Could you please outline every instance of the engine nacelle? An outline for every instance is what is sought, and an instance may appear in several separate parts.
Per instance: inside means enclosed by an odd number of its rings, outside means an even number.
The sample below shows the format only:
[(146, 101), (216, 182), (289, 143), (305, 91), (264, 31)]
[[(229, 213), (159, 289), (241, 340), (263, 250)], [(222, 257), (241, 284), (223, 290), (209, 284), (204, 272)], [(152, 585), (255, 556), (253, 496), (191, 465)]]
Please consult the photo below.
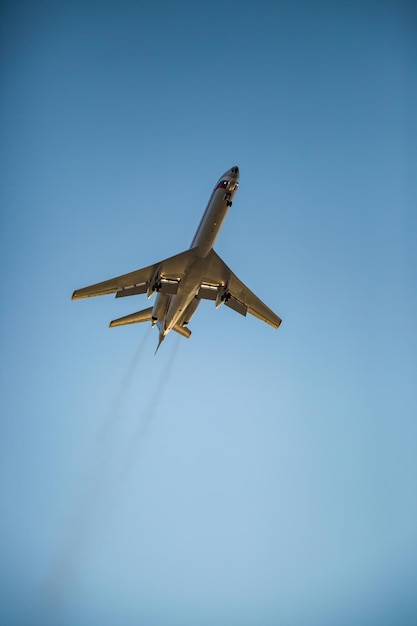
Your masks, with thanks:
[(163, 319), (166, 313), (168, 307), (169, 301), (169, 296), (159, 293), (154, 303), (152, 310), (152, 326), (156, 325), (156, 322)]

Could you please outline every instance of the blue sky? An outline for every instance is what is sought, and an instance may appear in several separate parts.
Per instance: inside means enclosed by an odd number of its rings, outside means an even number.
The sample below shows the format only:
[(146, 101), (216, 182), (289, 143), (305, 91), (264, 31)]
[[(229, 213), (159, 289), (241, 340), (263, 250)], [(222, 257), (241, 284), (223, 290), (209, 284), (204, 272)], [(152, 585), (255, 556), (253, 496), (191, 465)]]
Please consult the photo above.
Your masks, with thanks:
[[(0, 482), (0, 620), (2, 624), (202, 626), (211, 625), (365, 626), (415, 623), (417, 572), (417, 348), (415, 127), (415, 10), (412, 2), (269, 2), (247, 3), (44, 2), (3, 2), (1, 23), (2, 243)], [(284, 319), (279, 331), (206, 301), (191, 322), (192, 339), (169, 336), (155, 359), (156, 332), (143, 325), (108, 330), (108, 321), (147, 306), (143, 296), (118, 300), (106, 297), (71, 303), (72, 290), (156, 262), (188, 247), (217, 178), (235, 163), (242, 171), (239, 191), (215, 248), (241, 279)]]

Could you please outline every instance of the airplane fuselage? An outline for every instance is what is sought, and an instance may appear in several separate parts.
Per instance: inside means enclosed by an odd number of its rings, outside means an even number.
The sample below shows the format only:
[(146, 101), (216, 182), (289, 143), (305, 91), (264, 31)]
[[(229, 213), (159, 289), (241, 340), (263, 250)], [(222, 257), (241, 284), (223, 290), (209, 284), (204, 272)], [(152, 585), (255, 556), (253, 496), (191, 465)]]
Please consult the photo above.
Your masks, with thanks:
[(172, 330), (188, 338), (191, 334), (188, 324), (198, 308), (201, 299), (212, 300), (217, 308), (222, 304), (241, 315), (250, 314), (275, 328), (279, 327), (282, 321), (280, 317), (269, 308), (239, 279), (216, 252), (213, 247), (228, 211), (231, 206), (239, 184), (239, 167), (233, 167), (221, 176), (214, 188), (191, 244), (190, 248), (173, 256), (143, 268), (73, 291), (72, 299), (78, 299), (115, 293), (116, 298), (145, 294), (149, 297), (156, 293), (154, 305), (111, 321), (110, 327), (147, 322), (159, 328), (159, 346), (167, 334)]
[(188, 323), (195, 312), (200, 301), (196, 296), (199, 287), (203, 278), (206, 267), (205, 259), (212, 249), (237, 190), (239, 182), (239, 171), (237, 167), (233, 167), (220, 177), (213, 191), (189, 249), (196, 253), (191, 257), (184, 277), (179, 284), (177, 294), (169, 296), (158, 292), (152, 314), (153, 322), (157, 324), (160, 334), (160, 342), (173, 327), (181, 324)]

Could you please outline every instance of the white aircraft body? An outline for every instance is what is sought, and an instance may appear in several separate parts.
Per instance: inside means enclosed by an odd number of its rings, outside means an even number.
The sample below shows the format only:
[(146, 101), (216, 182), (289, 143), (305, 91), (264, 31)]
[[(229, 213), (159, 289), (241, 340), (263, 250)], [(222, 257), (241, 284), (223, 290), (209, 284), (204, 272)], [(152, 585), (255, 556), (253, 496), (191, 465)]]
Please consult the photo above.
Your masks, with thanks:
[(188, 325), (202, 299), (214, 300), (216, 308), (222, 303), (244, 316), (249, 313), (277, 329), (282, 320), (246, 287), (235, 275), (213, 249), (214, 244), (226, 215), (233, 202), (239, 183), (239, 170), (236, 165), (222, 175), (215, 186), (205, 211), (189, 249), (174, 256), (139, 270), (74, 291), (72, 298), (77, 299), (115, 293), (117, 298), (146, 293), (149, 299), (156, 292), (156, 298), (153, 306), (110, 322), (110, 327), (149, 321), (159, 329), (159, 341), (157, 350), (168, 333), (173, 330), (187, 338), (191, 335)]

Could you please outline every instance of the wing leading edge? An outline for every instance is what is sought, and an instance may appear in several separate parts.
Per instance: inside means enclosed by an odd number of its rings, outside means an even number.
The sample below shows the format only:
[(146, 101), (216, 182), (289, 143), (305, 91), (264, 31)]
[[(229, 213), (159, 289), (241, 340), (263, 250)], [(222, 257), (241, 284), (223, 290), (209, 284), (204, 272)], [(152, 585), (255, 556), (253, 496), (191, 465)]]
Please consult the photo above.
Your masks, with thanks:
[[(119, 297), (147, 293), (151, 295), (155, 290), (163, 293), (175, 295), (179, 283), (186, 273), (188, 267), (196, 257), (195, 249), (190, 249), (160, 262), (132, 272), (74, 291), (71, 299), (79, 299), (115, 293)], [(215, 251), (211, 250), (207, 258), (207, 267), (197, 295), (198, 298), (216, 301), (216, 307), (222, 303), (244, 316), (249, 313), (275, 328), (279, 327), (283, 320), (262, 302), (232, 271)], [(124, 320), (123, 323), (133, 323)]]
[[(132, 272), (74, 291), (72, 300), (116, 293), (116, 297), (120, 297), (144, 293), (148, 292), (152, 293), (156, 286), (162, 291), (171, 294), (176, 292), (176, 286), (184, 275), (188, 265), (194, 257), (194, 250), (190, 249), (160, 262)], [(159, 281), (163, 281), (163, 288), (161, 284), (156, 285)]]

